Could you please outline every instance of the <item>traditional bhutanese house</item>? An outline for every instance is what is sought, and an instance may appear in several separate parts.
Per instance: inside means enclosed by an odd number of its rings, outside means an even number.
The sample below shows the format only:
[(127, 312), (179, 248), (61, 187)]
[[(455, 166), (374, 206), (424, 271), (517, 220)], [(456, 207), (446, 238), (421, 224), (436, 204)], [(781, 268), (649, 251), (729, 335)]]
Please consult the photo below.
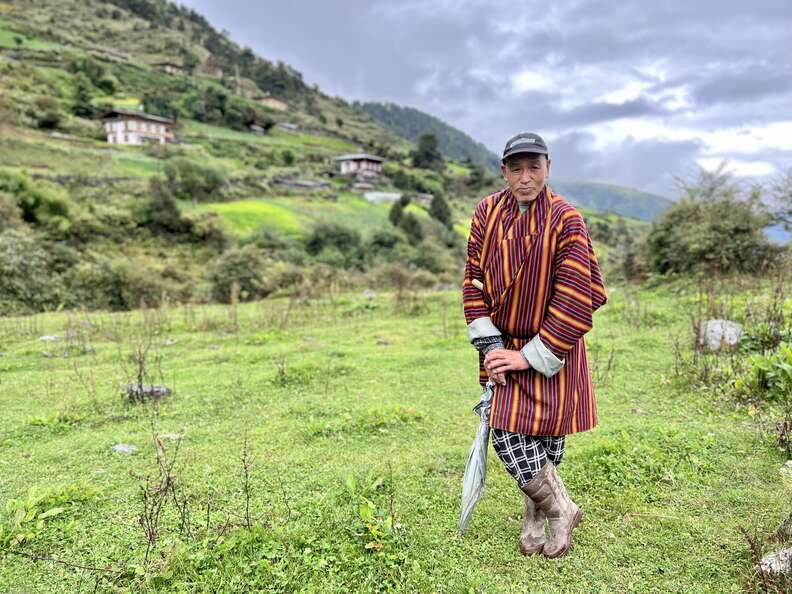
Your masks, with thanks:
[(105, 113), (102, 117), (107, 135), (107, 142), (111, 144), (139, 145), (151, 143), (163, 144), (174, 141), (173, 130), (175, 122), (167, 118), (134, 111), (114, 110)]
[(289, 107), (287, 103), (281, 100), (268, 95), (264, 95), (255, 97), (252, 99), (261, 105), (277, 110), (282, 111), (287, 111)]
[(340, 173), (343, 175), (353, 175), (357, 174), (370, 175), (379, 175), (382, 171), (382, 164), (385, 159), (374, 155), (363, 153), (342, 155), (335, 158), (336, 161), (340, 162)]
[(170, 74), (184, 74), (184, 69), (181, 65), (174, 62), (169, 61), (160, 62), (154, 63), (151, 65)]

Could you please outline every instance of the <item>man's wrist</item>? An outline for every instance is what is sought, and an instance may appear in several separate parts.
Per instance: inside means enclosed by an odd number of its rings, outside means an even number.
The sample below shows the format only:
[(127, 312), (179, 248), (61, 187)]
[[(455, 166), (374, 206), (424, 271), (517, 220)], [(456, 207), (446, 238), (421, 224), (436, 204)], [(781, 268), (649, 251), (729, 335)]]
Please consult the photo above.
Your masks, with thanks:
[(485, 355), (491, 351), (500, 348), (504, 348), (504, 344), (501, 335), (490, 336), (474, 338), (471, 342), (479, 352)]
[(565, 361), (557, 358), (544, 344), (538, 334), (519, 351), (528, 362), (530, 367), (534, 369), (546, 377), (552, 377), (558, 373), (564, 365)]

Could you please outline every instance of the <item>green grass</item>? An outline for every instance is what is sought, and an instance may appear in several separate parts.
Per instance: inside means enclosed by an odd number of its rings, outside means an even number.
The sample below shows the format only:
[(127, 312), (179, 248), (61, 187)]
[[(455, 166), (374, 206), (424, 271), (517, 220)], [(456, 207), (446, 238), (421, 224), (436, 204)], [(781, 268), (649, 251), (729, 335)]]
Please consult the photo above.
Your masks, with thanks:
[(449, 174), (456, 175), (460, 175), (466, 177), (470, 175), (470, 169), (462, 165), (453, 162), (449, 162), (446, 169)]
[[(7, 48), (16, 48), (38, 50), (47, 50), (60, 49), (64, 47), (59, 44), (50, 42), (23, 34), (10, 29), (5, 28), (6, 23), (0, 19), (0, 47)], [(21, 45), (16, 42), (16, 37), (23, 40)]]
[(203, 135), (209, 138), (238, 141), (259, 144), (275, 148), (307, 149), (318, 148), (338, 153), (353, 151), (356, 147), (352, 144), (332, 137), (312, 135), (296, 132), (290, 132), (276, 128), (271, 129), (267, 134), (260, 135), (238, 131), (202, 123), (190, 120), (182, 122), (180, 133), (188, 136)]
[(147, 178), (161, 173), (163, 169), (163, 162), (159, 160), (149, 157), (141, 153), (139, 148), (133, 148), (132, 150), (122, 149), (122, 151), (114, 152), (113, 157), (114, 162), (122, 174), (127, 176)]
[[(291, 235), (302, 235), (318, 222), (339, 224), (355, 228), (365, 236), (378, 228), (389, 225), (388, 219), (389, 205), (375, 204), (370, 203), (357, 194), (349, 192), (341, 192), (334, 201), (319, 197), (298, 196), (267, 198), (259, 200), (243, 200), (225, 203), (200, 204), (198, 210), (211, 210), (217, 212), (226, 229), (236, 236), (245, 236), (261, 228)], [(184, 204), (183, 209), (191, 210), (190, 205)]]
[[(35, 528), (23, 550), (82, 564), (128, 568), (115, 587), (123, 592), (236, 591), (370, 592), (390, 589), (408, 592), (741, 592), (747, 587), (752, 557), (737, 525), (768, 534), (789, 513), (790, 485), (777, 470), (785, 460), (746, 412), (706, 400), (691, 390), (673, 388), (671, 335), (688, 327), (684, 299), (663, 291), (640, 291), (641, 324), (636, 325), (635, 306), (620, 287), (596, 317), (588, 342), (591, 361), (602, 370), (610, 352), (615, 352), (615, 367), (597, 380), (600, 425), (592, 431), (570, 437), (560, 473), (585, 514), (570, 555), (558, 561), (522, 557), (515, 548), (523, 508), (520, 494), (492, 451), (485, 493), (463, 538), (457, 534), (461, 477), (477, 421), (470, 409), (479, 397), (475, 353), (467, 342), (457, 293), (427, 294), (397, 306), (391, 295), (300, 302), (266, 301), (237, 307), (206, 306), (120, 314), (50, 314), (0, 321), (3, 423), (0, 438), (0, 525), (9, 526), (13, 512), (34, 486), (47, 496), (30, 507), (41, 513), (55, 505), (64, 509)], [(185, 434), (177, 456), (178, 492), (191, 498), (191, 536), (182, 535), (172, 500), (165, 505), (158, 542), (145, 566), (145, 538), (139, 521), (142, 478), (155, 471), (152, 431), (159, 434)], [(8, 555), (0, 566), (0, 592), (76, 591), (79, 583), (94, 582), (84, 571)], [(158, 407), (124, 404), (120, 386), (130, 380), (129, 359), (145, 326), (154, 334), (149, 357), (154, 375), (176, 390)], [(242, 453), (246, 435), (250, 454), (250, 532), (246, 527)], [(140, 447), (132, 456), (111, 451), (118, 442)], [(54, 344), (38, 340), (44, 334), (60, 336)], [(171, 456), (176, 442), (161, 438)], [(159, 352), (162, 376), (153, 362)]]
[(198, 211), (213, 211), (218, 213), (225, 229), (232, 234), (238, 236), (245, 236), (259, 229), (269, 229), (279, 232), (293, 235), (302, 233), (303, 226), (298, 218), (293, 212), (281, 205), (268, 200), (242, 200), (233, 202), (199, 205)]

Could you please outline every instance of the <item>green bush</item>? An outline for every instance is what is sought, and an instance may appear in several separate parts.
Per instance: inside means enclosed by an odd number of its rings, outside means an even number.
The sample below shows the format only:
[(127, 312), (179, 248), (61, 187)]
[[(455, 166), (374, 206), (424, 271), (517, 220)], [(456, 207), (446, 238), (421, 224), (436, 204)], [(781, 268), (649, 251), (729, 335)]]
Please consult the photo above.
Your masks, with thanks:
[(52, 263), (50, 254), (45, 250), (40, 238), (22, 226), (18, 229), (10, 228), (0, 232), (0, 314), (5, 315), (15, 313), (39, 311), (56, 307), (59, 302), (62, 289), (60, 277), (51, 270)]
[(22, 216), (22, 212), (18, 205), (15, 197), (11, 193), (0, 191), (0, 233), (6, 229), (21, 227), (23, 225)]
[(406, 213), (402, 216), (398, 226), (406, 234), (411, 244), (416, 245), (422, 241), (424, 236), (424, 232), (420, 220), (412, 213)]
[(411, 154), (412, 163), (414, 167), (441, 171), (445, 170), (446, 165), (442, 155), (438, 147), (438, 141), (436, 136), (432, 131), (421, 134), (418, 138), (416, 148)]
[(157, 89), (144, 92), (141, 98), (144, 110), (148, 113), (174, 119), (180, 115), (177, 103), (178, 97), (166, 91)]
[(175, 157), (167, 161), (164, 168), (165, 178), (163, 187), (177, 199), (192, 200), (193, 202), (219, 199), (221, 191), (226, 182), (225, 174), (221, 171), (212, 167), (203, 165), (184, 157)]
[(78, 117), (89, 118), (93, 117), (96, 111), (93, 105), (93, 87), (90, 80), (84, 73), (80, 72), (73, 77), (74, 91), (72, 106), (72, 113)]
[(452, 228), (452, 214), (450, 208), (442, 195), (437, 194), (433, 196), (430, 204), (429, 213), (431, 216), (448, 228)]
[(379, 253), (391, 251), (395, 246), (403, 241), (402, 235), (392, 230), (385, 228), (387, 229), (380, 229), (374, 232), (368, 241), (366, 253)]
[(155, 306), (161, 303), (164, 296), (176, 294), (179, 288), (173, 283), (164, 278), (156, 263), (146, 258), (114, 259), (95, 254), (84, 258), (64, 275), (64, 282), (68, 289), (64, 299), (64, 305), (74, 308), (83, 307), (117, 310), (125, 310), (139, 308), (143, 302), (148, 306)]
[(337, 267), (352, 267), (357, 266), (361, 263), (362, 255), (361, 235), (357, 230), (333, 223), (320, 223), (311, 232), (306, 239), (305, 246), (307, 252), (312, 256), (316, 256), (318, 261)]
[(412, 256), (409, 260), (409, 263), (421, 269), (437, 274), (452, 269), (453, 265), (453, 261), (450, 253), (432, 240), (425, 240), (421, 245), (416, 248)]
[(756, 195), (744, 195), (723, 171), (713, 172), (702, 171), (695, 183), (683, 186), (686, 195), (663, 215), (662, 219), (653, 225), (647, 239), (648, 258), (651, 269), (658, 273), (686, 273), (702, 271), (711, 274), (742, 272), (758, 273), (774, 263), (781, 251), (772, 245), (763, 232), (770, 221)]
[(243, 301), (264, 297), (270, 294), (274, 289), (268, 277), (268, 263), (264, 258), (261, 252), (251, 245), (238, 248), (233, 248), (215, 259), (209, 269), (208, 278), (211, 284), (212, 298), (217, 301), (225, 303), (230, 302), (234, 282), (239, 286), (239, 298)]
[(183, 217), (183, 221), (186, 223), (188, 236), (195, 242), (205, 244), (221, 250), (224, 249), (228, 242), (228, 238), (222, 228), (219, 216), (216, 212), (205, 212), (203, 213), (191, 213)]
[(188, 112), (198, 121), (223, 125), (240, 130), (248, 130), (251, 125), (261, 126), (266, 132), (276, 124), (264, 110), (215, 85), (211, 84), (192, 92), (185, 97), (183, 104)]
[(750, 356), (748, 360), (750, 371), (746, 379), (737, 379), (735, 386), (739, 392), (753, 400), (778, 402), (787, 403), (792, 401), (792, 343), (781, 342), (777, 351), (768, 355), (761, 355), (757, 354)]
[(31, 116), (39, 129), (50, 130), (58, 128), (64, 117), (64, 115), (59, 101), (53, 97), (46, 96), (37, 98), (29, 115)]
[(118, 81), (114, 75), (110, 74), (105, 74), (95, 81), (95, 86), (101, 90), (108, 95), (112, 95), (115, 93), (118, 86)]
[(32, 181), (27, 175), (4, 171), (0, 173), (0, 191), (13, 195), (25, 221), (40, 227), (52, 235), (58, 237), (63, 237), (67, 235), (71, 223), (69, 217), (70, 212), (73, 208), (72, 202), (62, 191), (49, 184)]
[(139, 213), (134, 217), (140, 225), (147, 228), (154, 233), (163, 234), (179, 235), (189, 231), (189, 224), (183, 219), (177, 203), (160, 178), (151, 178), (149, 196), (143, 201)]

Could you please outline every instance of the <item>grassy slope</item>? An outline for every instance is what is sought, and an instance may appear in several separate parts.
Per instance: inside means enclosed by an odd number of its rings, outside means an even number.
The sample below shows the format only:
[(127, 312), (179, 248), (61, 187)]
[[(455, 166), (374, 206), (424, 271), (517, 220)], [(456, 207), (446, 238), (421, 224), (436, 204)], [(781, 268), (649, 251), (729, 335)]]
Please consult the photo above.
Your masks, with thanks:
[[(561, 471), (568, 488), (586, 512), (572, 554), (562, 562), (522, 558), (514, 547), (522, 512), (520, 495), (492, 452), (486, 491), (465, 538), (456, 535), (461, 476), (477, 421), (470, 411), (478, 396), (474, 355), (465, 338), (457, 294), (437, 294), (425, 303), (430, 309), (416, 318), (395, 314), (389, 296), (370, 302), (358, 299), (290, 306), (280, 301), (241, 306), (239, 334), (230, 331), (231, 309), (219, 307), (165, 311), (156, 341), (173, 342), (162, 348), (164, 378), (177, 392), (161, 409), (155, 425), (160, 433), (184, 432), (182, 479), (200, 508), (210, 490), (216, 494), (210, 523), (218, 532), (230, 510), (232, 526), (241, 524), (240, 455), (244, 433), (248, 433), (254, 458), (252, 516), (273, 529), (271, 538), (248, 556), (232, 549), (215, 569), (194, 573), (197, 561), (177, 552), (176, 518), (169, 511), (154, 565), (172, 570), (169, 579), (128, 588), (141, 592), (191, 590), (190, 583), (215, 591), (236, 591), (260, 578), (276, 591), (370, 591), (387, 579), (403, 591), (564, 592), (738, 592), (744, 588), (751, 557), (736, 525), (768, 532), (785, 517), (791, 490), (776, 469), (784, 460), (772, 444), (761, 440), (752, 419), (686, 391), (678, 392), (669, 383), (674, 360), (668, 334), (681, 331), (688, 323), (677, 296), (643, 291), (640, 317), (621, 290), (614, 290), (609, 304), (597, 316), (589, 341), (590, 357), (602, 368), (612, 348), (618, 354), (612, 375), (596, 384), (601, 424), (596, 430), (571, 437)], [(3, 425), (0, 440), (0, 501), (23, 496), (30, 486), (86, 481), (97, 495), (50, 523), (32, 547), (64, 558), (99, 564), (139, 560), (146, 546), (136, 517), (140, 510), (138, 481), (129, 475), (153, 469), (149, 413), (122, 405), (117, 384), (128, 381), (119, 359), (131, 346), (108, 338), (130, 334), (141, 326), (142, 312), (126, 314), (74, 317), (56, 314), (0, 321)], [(395, 492), (393, 505), (401, 536), (379, 556), (363, 548), (369, 537), (355, 536), (358, 501), (344, 496), (350, 475), (360, 482), (390, 475)], [(79, 576), (66, 568), (12, 558), (0, 565), (0, 591), (50, 592), (75, 589)], [(41, 334), (61, 335), (70, 322), (72, 328), (91, 328), (86, 340), (97, 352), (64, 358), (64, 341), (50, 345), (37, 340)], [(30, 424), (32, 414), (50, 419), (59, 412), (76, 414), (75, 423)], [(74, 369), (97, 382), (95, 409)], [(135, 455), (114, 454), (109, 448), (120, 441), (141, 446)], [(387, 507), (387, 498), (376, 492), (367, 496)], [(268, 546), (287, 552), (263, 559)], [(72, 518), (76, 523), (70, 534), (61, 529)]]
[[(390, 204), (371, 204), (360, 195), (350, 192), (341, 192), (334, 202), (323, 198), (311, 198), (300, 196), (288, 196), (255, 200), (250, 200), (198, 205), (197, 210), (217, 212), (227, 231), (238, 237), (243, 237), (260, 229), (267, 229), (289, 235), (302, 235), (314, 225), (319, 222), (339, 224), (356, 229), (365, 237), (377, 229), (389, 226), (388, 216)], [(429, 216), (425, 210), (414, 205), (409, 205), (405, 212), (411, 212), (425, 220)], [(185, 203), (182, 207), (188, 211), (193, 208)]]

